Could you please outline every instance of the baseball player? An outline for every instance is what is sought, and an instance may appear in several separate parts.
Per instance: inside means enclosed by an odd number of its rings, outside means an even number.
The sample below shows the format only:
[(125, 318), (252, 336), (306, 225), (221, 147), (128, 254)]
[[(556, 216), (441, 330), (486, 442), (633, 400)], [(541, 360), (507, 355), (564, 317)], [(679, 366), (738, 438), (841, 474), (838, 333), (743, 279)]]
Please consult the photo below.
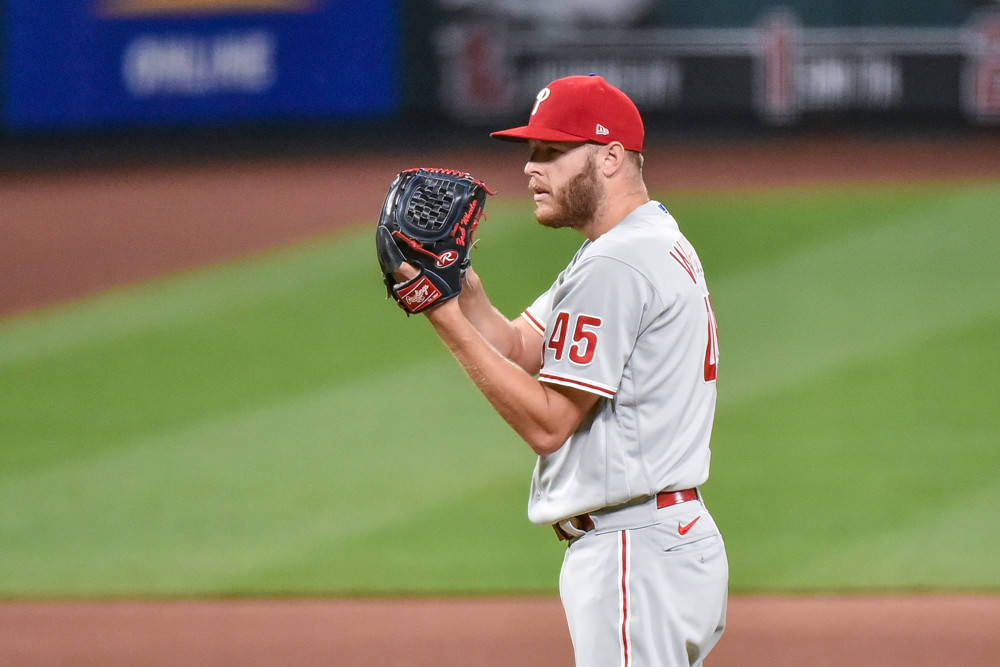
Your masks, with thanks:
[[(490, 403), (537, 454), (527, 512), (532, 523), (551, 525), (559, 539), (567, 542), (559, 587), (578, 666), (665, 667), (700, 664), (724, 632), (728, 587), (728, 564), (722, 537), (697, 488), (708, 479), (718, 360), (716, 323), (701, 261), (663, 204), (649, 199), (642, 175), (643, 122), (628, 96), (597, 75), (559, 78), (538, 92), (527, 125), (492, 133), (495, 138), (526, 142), (529, 155), (524, 170), (540, 224), (550, 227), (571, 227), (585, 237), (582, 246), (550, 287), (512, 321), (493, 308), (476, 273), (466, 266), (458, 295), (420, 309)], [(409, 264), (388, 262), (398, 286), (424, 283)]]

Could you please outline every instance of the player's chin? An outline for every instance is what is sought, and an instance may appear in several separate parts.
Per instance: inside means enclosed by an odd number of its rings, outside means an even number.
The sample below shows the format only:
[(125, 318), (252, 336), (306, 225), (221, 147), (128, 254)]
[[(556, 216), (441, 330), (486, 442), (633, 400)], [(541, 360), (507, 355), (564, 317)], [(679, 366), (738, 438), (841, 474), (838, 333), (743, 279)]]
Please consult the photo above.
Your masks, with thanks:
[(535, 211), (535, 218), (540, 225), (551, 228), (575, 227), (573, 223), (566, 220), (564, 216), (560, 215), (558, 211), (553, 211), (549, 209), (543, 209), (539, 207)]
[(539, 224), (546, 226), (556, 227), (560, 226), (558, 211), (551, 206), (536, 200), (535, 205), (534, 215)]

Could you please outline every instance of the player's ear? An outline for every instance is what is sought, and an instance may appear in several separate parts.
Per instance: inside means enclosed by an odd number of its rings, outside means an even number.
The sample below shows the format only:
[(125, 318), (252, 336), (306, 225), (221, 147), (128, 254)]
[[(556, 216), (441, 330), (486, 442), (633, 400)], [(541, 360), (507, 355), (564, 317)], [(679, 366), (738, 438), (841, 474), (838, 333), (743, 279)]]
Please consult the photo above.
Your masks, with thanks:
[(610, 177), (620, 170), (623, 166), (627, 158), (627, 151), (620, 142), (614, 141), (602, 147), (599, 160), (599, 167), (606, 176)]

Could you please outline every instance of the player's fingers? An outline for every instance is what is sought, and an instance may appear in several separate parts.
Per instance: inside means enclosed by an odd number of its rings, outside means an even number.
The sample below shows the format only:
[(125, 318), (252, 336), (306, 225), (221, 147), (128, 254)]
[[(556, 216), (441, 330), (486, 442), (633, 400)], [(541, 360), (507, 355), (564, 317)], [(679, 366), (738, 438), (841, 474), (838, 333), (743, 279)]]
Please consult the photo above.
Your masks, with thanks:
[(481, 281), (478, 275), (471, 266), (466, 269), (464, 276), (464, 284), (468, 291), (476, 292), (481, 290)]
[(393, 273), (393, 275), (398, 282), (405, 282), (415, 277), (419, 274), (419, 270), (411, 264), (407, 262), (403, 262)]

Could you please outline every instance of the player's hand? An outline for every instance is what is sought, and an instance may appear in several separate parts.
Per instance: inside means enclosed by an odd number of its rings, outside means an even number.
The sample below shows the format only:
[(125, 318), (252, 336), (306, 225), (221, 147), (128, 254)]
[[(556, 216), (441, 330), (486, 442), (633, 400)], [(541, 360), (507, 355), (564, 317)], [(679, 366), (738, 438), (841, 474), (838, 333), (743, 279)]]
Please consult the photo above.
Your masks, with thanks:
[(473, 291), (481, 291), (482, 284), (480, 278), (470, 264), (464, 273), (463, 277), (467, 287)]
[(411, 264), (407, 262), (403, 262), (393, 273), (393, 276), (399, 284), (400, 283), (405, 282), (414, 278), (419, 274), (419, 270)]
[[(457, 299), (453, 299), (442, 302), (436, 303), (421, 311), (429, 320), (434, 321), (441, 318), (446, 318), (448, 313), (454, 309), (455, 314), (460, 312), (459, 303)], [(401, 283), (411, 280), (419, 275), (420, 271), (414, 266), (407, 262), (403, 262), (392, 274), (396, 281)], [(476, 279), (478, 285), (478, 276)]]
[(486, 197), (493, 193), (485, 184), (467, 173), (449, 169), (429, 168), (415, 168), (399, 172), (389, 189), (380, 212), (375, 235), (375, 249), (387, 292), (408, 315), (419, 312), (435, 304), (459, 297), (463, 286), (463, 275), (469, 264), (469, 253), (475, 244), (475, 232), (484, 211)]
[[(420, 274), (420, 270), (413, 265), (407, 262), (403, 262), (392, 274), (394, 279), (399, 283), (407, 282), (415, 278)], [(449, 300), (442, 302), (436, 303), (426, 308), (423, 313), (433, 320), (435, 312), (444, 309), (446, 306), (451, 307), (458, 308), (458, 300)]]

